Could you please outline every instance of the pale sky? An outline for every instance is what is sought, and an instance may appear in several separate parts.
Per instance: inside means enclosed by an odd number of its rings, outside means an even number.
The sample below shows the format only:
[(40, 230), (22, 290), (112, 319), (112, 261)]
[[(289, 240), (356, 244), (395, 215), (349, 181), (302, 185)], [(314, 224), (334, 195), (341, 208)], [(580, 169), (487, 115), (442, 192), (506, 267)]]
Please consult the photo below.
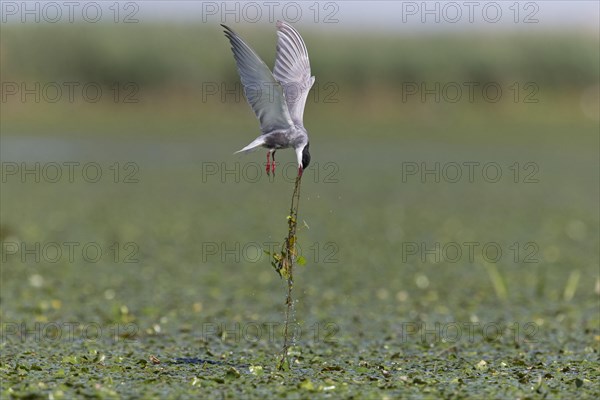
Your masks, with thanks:
[(339, 29), (359, 29), (363, 27), (369, 30), (409, 30), (416, 31), (425, 30), (502, 29), (582, 29), (598, 32), (600, 16), (600, 2), (596, 0), (586, 1), (559, 1), (555, 0), (531, 1), (392, 1), (267, 1), (224, 2), (220, 1), (153, 1), (140, 4), (140, 13), (152, 19), (175, 20), (189, 20), (197, 22), (234, 24), (239, 23), (272, 23), (278, 19), (284, 19), (294, 23)]
[(121, 1), (117, 4), (114, 0), (86, 1), (15, 1), (1, 0), (0, 7), (2, 23), (9, 23), (80, 22), (87, 16), (88, 22), (98, 16), (95, 22), (112, 23), (121, 23), (126, 19), (139, 23), (161, 21), (186, 22), (198, 24), (273, 24), (278, 18), (293, 23), (321, 29), (346, 30), (390, 30), (410, 32), (477, 30), (506, 30), (521, 29), (546, 31), (550, 29), (578, 29), (600, 35), (600, 0), (578, 1), (545, 0), (539, 1), (470, 1), (347, 1), (274, 1), (270, 0), (248, 1), (227, 1), (163, 0)]

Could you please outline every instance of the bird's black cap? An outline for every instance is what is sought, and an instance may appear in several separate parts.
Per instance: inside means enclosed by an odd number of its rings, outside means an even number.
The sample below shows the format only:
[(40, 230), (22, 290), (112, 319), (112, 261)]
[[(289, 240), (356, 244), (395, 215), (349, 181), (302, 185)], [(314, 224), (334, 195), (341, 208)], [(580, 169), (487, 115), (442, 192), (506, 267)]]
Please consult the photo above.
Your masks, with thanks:
[(309, 152), (309, 143), (307, 143), (303, 150), (302, 155), (302, 168), (305, 169), (307, 168), (310, 163), (311, 159), (311, 156)]

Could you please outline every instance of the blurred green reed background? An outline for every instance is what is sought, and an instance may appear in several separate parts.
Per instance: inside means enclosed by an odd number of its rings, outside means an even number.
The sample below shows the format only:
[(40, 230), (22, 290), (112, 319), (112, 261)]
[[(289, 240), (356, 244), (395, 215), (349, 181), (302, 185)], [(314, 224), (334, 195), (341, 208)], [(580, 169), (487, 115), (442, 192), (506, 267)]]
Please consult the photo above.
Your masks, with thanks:
[[(57, 104), (36, 104), (29, 100), (23, 105), (20, 87), (17, 95), (5, 94), (3, 127), (5, 133), (26, 132), (40, 134), (52, 132), (64, 135), (85, 124), (85, 132), (112, 134), (115, 121), (128, 133), (185, 134), (196, 134), (202, 128), (218, 129), (223, 123), (218, 112), (245, 109), (236, 69), (219, 26), (145, 23), (128, 25), (58, 24), (14, 26), (5, 25), (2, 32), (2, 72), (4, 82), (29, 83), (30, 89), (37, 81), (43, 88), (47, 83), (82, 82), (74, 91), (78, 114), (70, 113), (74, 105), (65, 100), (67, 89)], [(356, 116), (358, 120), (374, 120), (378, 125), (399, 115), (404, 125), (414, 129), (415, 109), (451, 108), (460, 107), (460, 114), (468, 115), (491, 103), (482, 97), (482, 87), (489, 82), (502, 86), (500, 104), (521, 103), (512, 113), (521, 110), (529, 116), (542, 110), (542, 116), (548, 116), (549, 108), (563, 114), (571, 112), (563, 101), (579, 106), (580, 102), (595, 101), (595, 86), (598, 82), (598, 40), (593, 34), (550, 31), (545, 33), (469, 32), (445, 34), (404, 35), (398, 32), (354, 34), (329, 28), (325, 33), (305, 29), (303, 33), (310, 48), (313, 73), (318, 79), (308, 104), (314, 122), (331, 114)], [(239, 25), (235, 27), (270, 66), (273, 62), (276, 39), (270, 28)], [(422, 97), (424, 90), (435, 90), (435, 83), (442, 85), (457, 83), (463, 91), (456, 105), (444, 98), (435, 102), (435, 95)], [(103, 95), (97, 105), (82, 99), (82, 85), (89, 82), (104, 86)], [(118, 93), (117, 103), (136, 99), (140, 104), (116, 107), (114, 99)], [(135, 124), (138, 115), (142, 118), (159, 118), (152, 124)], [(373, 130), (373, 134), (397, 134), (396, 128)], [(354, 134), (343, 129), (329, 129), (328, 135), (340, 133), (346, 136)], [(474, 101), (468, 101), (468, 83), (474, 83)], [(110, 121), (105, 118), (103, 105), (112, 110)], [(448, 87), (447, 97), (456, 97), (454, 87)], [(536, 107), (521, 106), (531, 100), (539, 102)], [(225, 93), (226, 89), (237, 91), (237, 96)], [(419, 89), (417, 93), (411, 92), (415, 83)], [(59, 117), (69, 113), (68, 122)], [(495, 115), (501, 107), (492, 108)], [(166, 111), (157, 115), (156, 110)]]
[[(321, 79), (333, 80), (350, 90), (365, 90), (372, 86), (382, 85), (389, 90), (398, 90), (405, 81), (454, 81), (489, 82), (534, 81), (548, 90), (575, 89), (597, 83), (599, 63), (596, 37), (591, 33), (557, 32), (461, 32), (450, 35), (445, 33), (417, 35), (406, 35), (400, 32), (354, 34), (333, 28), (325, 31), (310, 30), (310, 26), (300, 27), (308, 44), (315, 72)], [(199, 90), (204, 82), (216, 81), (237, 82), (238, 78), (231, 66), (231, 55), (222, 49), (226, 46), (220, 26), (159, 24), (146, 23), (120, 26), (83, 24), (72, 26), (61, 24), (38, 26), (3, 26), (2, 67), (5, 78), (48, 80), (72, 79), (99, 82), (110, 85), (126, 78), (149, 90)], [(269, 26), (234, 24), (235, 28), (270, 65), (274, 57), (276, 37)]]

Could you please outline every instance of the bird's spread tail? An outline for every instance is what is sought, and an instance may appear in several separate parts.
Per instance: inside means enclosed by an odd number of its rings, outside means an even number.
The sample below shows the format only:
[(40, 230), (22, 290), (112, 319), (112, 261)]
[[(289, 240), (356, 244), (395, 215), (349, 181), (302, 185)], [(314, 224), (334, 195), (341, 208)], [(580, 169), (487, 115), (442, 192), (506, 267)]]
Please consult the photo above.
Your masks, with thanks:
[(234, 154), (241, 153), (247, 153), (257, 149), (258, 147), (262, 146), (265, 142), (264, 138), (260, 137), (258, 137), (252, 142), (240, 150), (235, 152)]

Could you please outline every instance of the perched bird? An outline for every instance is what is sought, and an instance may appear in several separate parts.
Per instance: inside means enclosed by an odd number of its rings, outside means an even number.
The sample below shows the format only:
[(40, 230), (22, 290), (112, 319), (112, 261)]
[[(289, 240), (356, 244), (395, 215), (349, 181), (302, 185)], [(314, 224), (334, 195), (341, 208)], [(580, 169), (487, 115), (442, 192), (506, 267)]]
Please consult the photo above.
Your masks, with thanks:
[(252, 49), (230, 28), (225, 25), (221, 25), (225, 30), (225, 35), (229, 39), (247, 100), (259, 120), (262, 134), (245, 147), (235, 153), (246, 153), (261, 147), (268, 148), (266, 173), (275, 172), (275, 151), (291, 147), (295, 150), (298, 164), (298, 175), (301, 176), (303, 171), (310, 164), (309, 141), (307, 132), (303, 125), (303, 114), (307, 96), (316, 79), (311, 74), (307, 49), (302, 37), (291, 25), (278, 20), (276, 26), (278, 36), (275, 65), (272, 73), (267, 66)]

